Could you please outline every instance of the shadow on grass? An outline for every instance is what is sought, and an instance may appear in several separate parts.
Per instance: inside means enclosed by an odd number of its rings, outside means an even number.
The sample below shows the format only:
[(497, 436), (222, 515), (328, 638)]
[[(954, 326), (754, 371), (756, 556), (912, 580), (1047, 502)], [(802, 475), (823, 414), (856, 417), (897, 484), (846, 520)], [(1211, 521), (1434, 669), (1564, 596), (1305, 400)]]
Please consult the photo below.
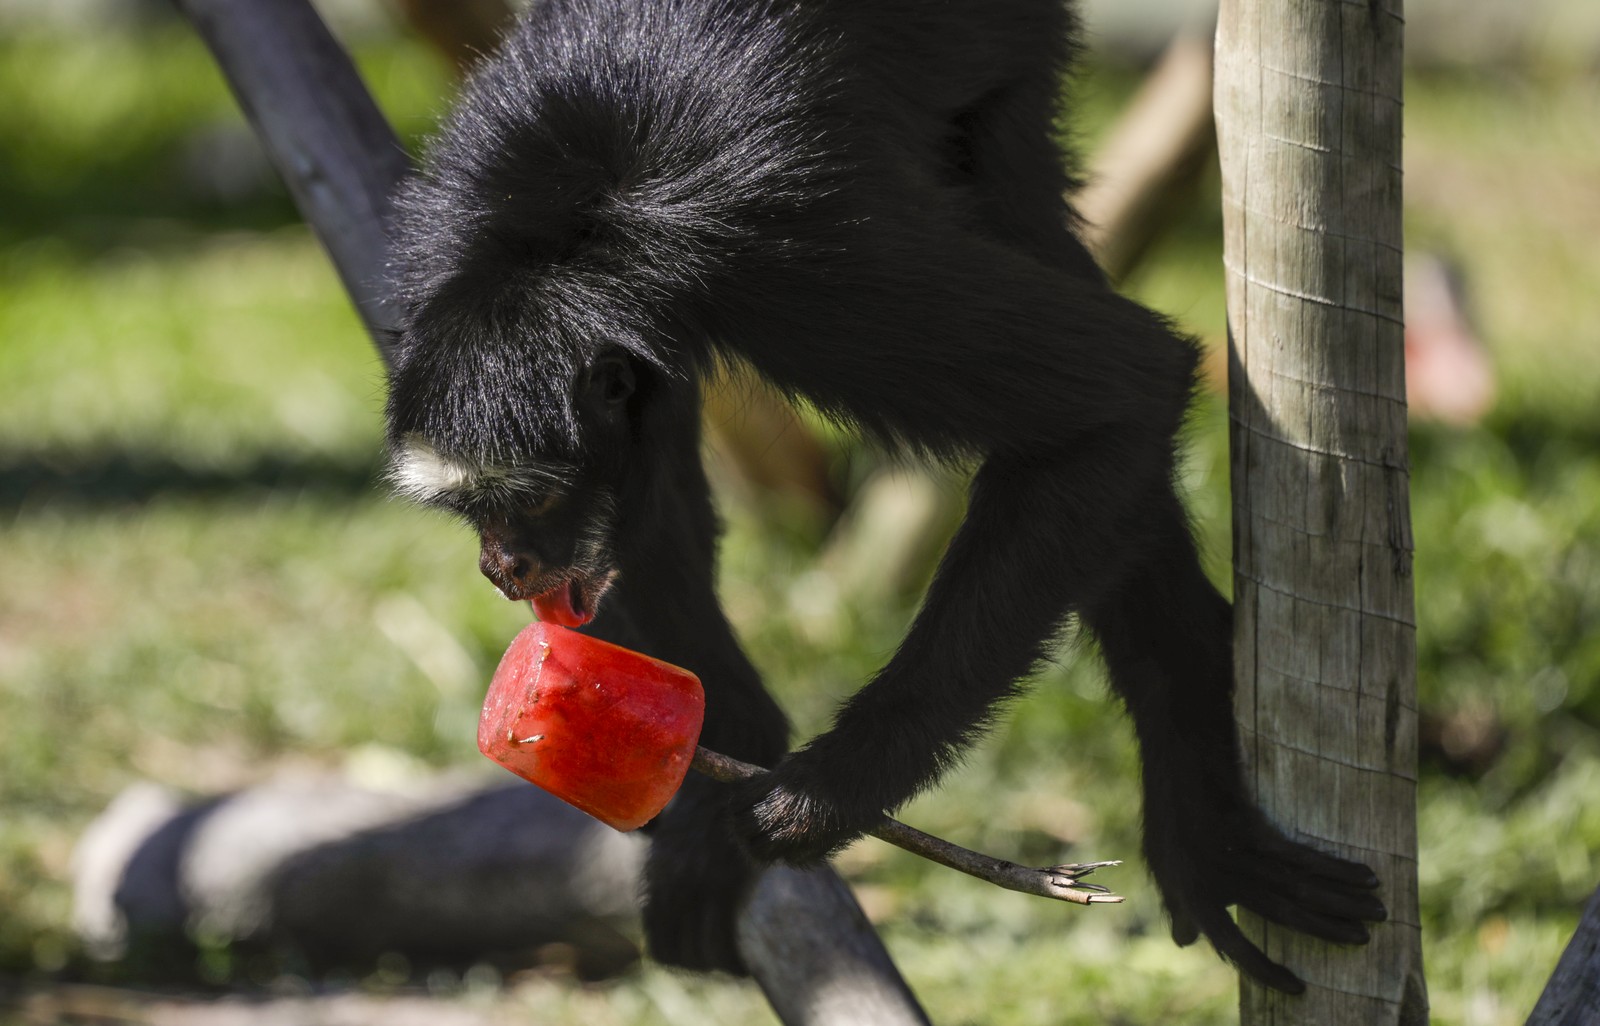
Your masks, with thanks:
[(232, 231), (264, 232), (299, 222), (294, 205), (258, 146), (242, 124), (225, 124), (150, 136), (128, 147), (113, 160), (70, 152), (53, 152), (48, 138), (28, 149), (23, 141), (0, 134), (0, 208), (8, 212), (0, 229), (0, 244), (10, 246), (41, 237), (53, 238), (84, 258), (127, 246), (158, 246), (170, 240), (186, 242), (196, 235)]
[[(90, 27), (79, 42), (41, 34), (0, 39), (0, 68), (8, 61), (37, 70), (44, 79), (43, 99), (0, 109), (0, 249), (43, 238), (56, 239), (84, 259), (126, 246), (157, 249), (190, 244), (195, 236), (225, 232), (264, 232), (300, 223), (296, 208), (266, 154), (229, 95), (222, 77), (180, 19), (164, 16), (125, 36), (130, 42), (106, 50), (111, 84), (132, 93), (133, 98), (109, 102), (100, 95), (106, 87), (78, 67), (106, 32)], [(396, 126), (413, 153), (433, 119), (404, 116)], [(374, 52), (393, 55), (407, 47), (379, 44)], [(0, 75), (0, 94), (9, 85), (24, 77)]]
[(313, 494), (361, 498), (384, 492), (379, 457), (347, 459), (265, 454), (233, 466), (199, 467), (166, 457), (142, 452), (112, 451), (88, 454), (36, 452), (0, 454), (0, 514), (42, 507), (95, 508), (137, 505), (168, 497), (219, 499), (260, 492)]

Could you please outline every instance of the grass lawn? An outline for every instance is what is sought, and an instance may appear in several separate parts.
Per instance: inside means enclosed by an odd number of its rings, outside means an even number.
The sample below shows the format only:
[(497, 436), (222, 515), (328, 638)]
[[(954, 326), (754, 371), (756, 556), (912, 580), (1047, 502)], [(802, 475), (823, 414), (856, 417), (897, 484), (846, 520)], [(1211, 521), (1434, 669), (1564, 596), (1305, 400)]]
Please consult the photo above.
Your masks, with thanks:
[[(473, 728), (482, 685), (526, 611), (501, 601), (478, 576), (473, 542), (457, 526), (387, 499), (376, 482), (382, 371), (321, 254), (242, 137), (243, 127), (204, 52), (176, 25), (69, 36), (24, 30), (0, 39), (0, 450), (0, 975), (33, 986), (82, 977), (86, 970), (70, 932), (69, 858), (77, 833), (127, 783), (146, 778), (198, 794), (249, 783), (289, 764), (477, 767)], [(1600, 298), (1600, 89), (1592, 72), (1434, 72), (1407, 82), (1407, 243), (1457, 260), (1500, 374), (1501, 402), (1481, 427), (1415, 429), (1412, 476), (1423, 710), (1441, 741), (1425, 748), (1420, 821), (1425, 956), (1436, 1023), (1476, 1026), (1523, 1021), (1600, 870)], [(910, 981), (939, 1023), (1233, 1022), (1235, 978), (1204, 946), (1179, 951), (1167, 939), (1155, 893), (1137, 862), (1135, 754), (1093, 664), (1065, 649), (979, 752), (904, 818), (966, 844), (1041, 862), (1124, 856), (1130, 863), (1109, 880), (1129, 903), (1088, 911), (1003, 893), (865, 841), (842, 860)], [(732, 502), (722, 570), (730, 615), (803, 731), (824, 725), (830, 706), (884, 659), (912, 611), (911, 600), (805, 616), (814, 537)], [(492, 995), (470, 986), (446, 989), (530, 1022), (639, 1023), (771, 1021), (754, 989), (646, 970), (593, 987), (541, 976)], [(1219, 224), (1212, 203), (1199, 203), (1129, 286), (1215, 343), (1223, 336)], [(445, 69), (413, 44), (375, 36), (360, 44), (362, 66), (405, 135), (425, 132), (450, 90)], [(1227, 564), (1225, 422), (1214, 399), (1197, 414), (1189, 482), (1219, 572)], [(1130, 78), (1100, 71), (1084, 85), (1093, 117), (1104, 118)]]

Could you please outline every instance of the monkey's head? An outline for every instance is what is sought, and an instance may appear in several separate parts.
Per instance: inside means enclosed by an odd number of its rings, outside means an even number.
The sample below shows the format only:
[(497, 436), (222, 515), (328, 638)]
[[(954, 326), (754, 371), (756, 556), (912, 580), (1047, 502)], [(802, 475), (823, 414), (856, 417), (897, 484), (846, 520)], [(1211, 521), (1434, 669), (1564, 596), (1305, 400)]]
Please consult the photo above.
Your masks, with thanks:
[[(698, 384), (711, 362), (705, 298), (725, 261), (707, 240), (727, 234), (726, 200), (704, 180), (710, 157), (655, 141), (677, 103), (659, 106), (582, 89), (588, 78), (557, 75), (543, 60), (521, 65), (515, 45), (468, 84), (465, 98), (430, 147), (424, 168), (394, 196), (392, 272), (405, 323), (393, 352), (387, 415), (392, 478), (403, 495), (460, 515), (479, 531), (482, 570), (508, 597), (566, 603), (581, 617), (590, 612), (616, 574), (621, 543), (643, 545), (664, 484), (698, 458)], [(528, 82), (553, 76), (558, 81), (530, 92)]]
[(676, 438), (674, 410), (694, 391), (649, 348), (647, 329), (631, 311), (570, 275), (460, 275), (413, 304), (396, 352), (387, 407), (390, 478), (401, 495), (461, 517), (480, 535), (480, 570), (509, 599), (534, 601), (543, 618), (574, 625), (589, 619), (617, 575), (619, 535), (624, 521), (640, 517), (661, 474), (663, 437)]

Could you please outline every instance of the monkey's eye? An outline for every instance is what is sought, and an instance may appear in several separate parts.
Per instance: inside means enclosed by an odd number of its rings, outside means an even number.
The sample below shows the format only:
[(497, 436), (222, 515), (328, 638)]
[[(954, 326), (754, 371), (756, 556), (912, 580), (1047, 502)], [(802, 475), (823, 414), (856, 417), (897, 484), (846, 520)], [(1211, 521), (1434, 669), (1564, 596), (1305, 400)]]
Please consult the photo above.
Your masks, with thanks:
[(625, 402), (635, 391), (636, 382), (632, 366), (626, 358), (618, 354), (608, 354), (597, 360), (588, 371), (586, 386), (587, 395), (601, 408), (617, 406)]

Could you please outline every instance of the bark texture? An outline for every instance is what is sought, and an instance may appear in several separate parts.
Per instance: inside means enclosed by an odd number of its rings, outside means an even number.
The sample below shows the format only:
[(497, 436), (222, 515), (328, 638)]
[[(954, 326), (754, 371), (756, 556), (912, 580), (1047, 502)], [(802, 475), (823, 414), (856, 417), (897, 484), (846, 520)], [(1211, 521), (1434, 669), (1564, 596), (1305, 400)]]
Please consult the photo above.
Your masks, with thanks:
[(1427, 1021), (1416, 895), (1416, 741), (1415, 656), (1403, 353), (1401, 197), (1401, 0), (1223, 0), (1217, 36), (1215, 102), (1222, 167), (1229, 324), (1235, 579), (1236, 707), (1248, 775), (1266, 812), (1293, 836), (1369, 865), (1380, 875), (1391, 920), (1375, 927), (1368, 947), (1339, 948), (1245, 917), (1266, 952), (1307, 979), (1308, 995), (1296, 999), (1243, 983), (1240, 1018), (1245, 1025), (1296, 1022), (1334, 1026)]

